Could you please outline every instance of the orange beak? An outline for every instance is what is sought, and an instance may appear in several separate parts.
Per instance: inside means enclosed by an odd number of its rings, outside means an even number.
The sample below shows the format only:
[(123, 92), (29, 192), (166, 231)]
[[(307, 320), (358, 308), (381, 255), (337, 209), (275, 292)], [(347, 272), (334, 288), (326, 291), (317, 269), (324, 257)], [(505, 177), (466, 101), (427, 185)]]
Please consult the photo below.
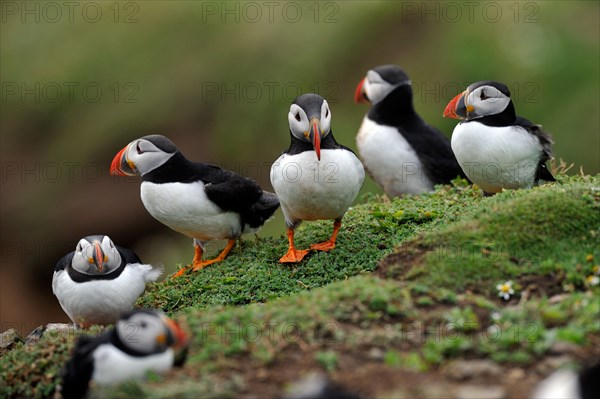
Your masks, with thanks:
[(457, 119), (467, 119), (467, 108), (465, 105), (465, 98), (468, 92), (464, 91), (456, 96), (449, 102), (444, 111), (443, 116), (452, 118)]
[(311, 129), (310, 127), (309, 137), (313, 145), (313, 147), (317, 155), (318, 160), (320, 161), (320, 151), (321, 135), (320, 122), (318, 118), (311, 118), (310, 123)]
[(366, 80), (365, 76), (358, 84), (355, 91), (354, 99), (356, 103), (363, 103), (367, 104), (370, 103), (365, 91), (364, 90), (364, 84)]
[(131, 164), (127, 159), (127, 151), (130, 145), (128, 145), (120, 150), (113, 159), (111, 163), (110, 170), (110, 175), (127, 176), (133, 176), (138, 174), (135, 169), (135, 165), (132, 161)]
[(180, 326), (173, 320), (167, 317), (165, 321), (168, 328), (174, 340), (173, 346), (177, 347), (182, 347), (188, 344), (188, 337)]
[(93, 260), (99, 272), (103, 273), (103, 265), (105, 258), (105, 256), (100, 245), (100, 243), (96, 242), (93, 243), (94, 247)]

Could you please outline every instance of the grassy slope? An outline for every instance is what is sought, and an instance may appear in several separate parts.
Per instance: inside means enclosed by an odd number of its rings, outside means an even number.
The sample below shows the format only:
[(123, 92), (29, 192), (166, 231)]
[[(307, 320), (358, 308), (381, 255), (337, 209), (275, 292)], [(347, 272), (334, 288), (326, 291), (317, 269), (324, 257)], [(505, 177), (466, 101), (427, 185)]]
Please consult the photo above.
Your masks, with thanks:
[[(185, 278), (156, 285), (140, 301), (141, 305), (162, 308), (180, 318), (194, 334), (187, 366), (164, 377), (153, 376), (150, 383), (132, 383), (98, 394), (160, 397), (183, 396), (233, 396), (240, 393), (257, 392), (275, 395), (284, 384), (311, 369), (326, 369), (333, 378), (369, 396), (398, 388), (375, 382), (379, 376), (388, 376), (385, 381), (402, 380), (407, 395), (425, 394), (421, 378), (440, 380), (439, 373), (451, 358), (489, 358), (501, 364), (531, 368), (544, 358), (555, 341), (567, 341), (583, 348), (575, 358), (583, 363), (598, 356), (600, 338), (598, 288), (585, 283), (600, 258), (597, 242), (599, 231), (600, 176), (564, 178), (561, 183), (528, 190), (506, 192), (491, 198), (483, 198), (472, 187), (445, 187), (432, 194), (386, 202), (374, 198), (348, 212), (336, 250), (332, 254), (317, 253), (298, 266), (281, 266), (276, 261), (285, 250), (285, 240), (245, 240), (224, 263)], [(41, 343), (15, 349), (1, 357), (2, 395), (42, 396), (50, 394), (58, 380), (56, 373), (73, 342), (73, 337), (47, 336)], [(330, 223), (307, 224), (297, 233), (299, 247), (328, 238)], [(496, 284), (512, 279), (518, 293), (507, 303), (497, 298)], [(441, 332), (453, 332), (452, 339), (432, 339)], [(490, 327), (503, 333), (490, 340)], [(367, 356), (376, 348), (382, 356)], [(412, 380), (420, 382), (418, 387), (405, 382)], [(512, 396), (525, 393), (509, 389)], [(427, 331), (415, 339), (415, 331)]]

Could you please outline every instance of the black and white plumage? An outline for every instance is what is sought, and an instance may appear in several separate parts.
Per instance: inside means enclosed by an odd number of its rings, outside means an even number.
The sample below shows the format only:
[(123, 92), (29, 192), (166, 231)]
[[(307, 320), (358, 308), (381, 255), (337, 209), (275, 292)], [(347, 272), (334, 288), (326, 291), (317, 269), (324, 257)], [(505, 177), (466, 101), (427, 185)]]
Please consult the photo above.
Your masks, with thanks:
[(302, 221), (334, 219), (334, 230), (330, 239), (323, 243), (313, 245), (310, 249), (328, 251), (334, 248), (337, 235), (344, 215), (356, 197), (364, 181), (364, 170), (362, 164), (351, 150), (335, 141), (331, 128), (331, 113), (327, 101), (317, 94), (305, 94), (295, 99), (288, 114), (291, 142), (290, 147), (272, 165), (270, 176), (272, 185), (279, 198), (286, 222), (289, 244), (288, 253), (279, 260), (283, 263), (299, 262), (309, 252), (294, 249), (294, 228)]
[(62, 372), (63, 379), (61, 392), (64, 399), (85, 397), (90, 382), (100, 385), (113, 385), (130, 379), (143, 377), (148, 371), (165, 372), (176, 366), (181, 366), (185, 360), (187, 345), (187, 337), (181, 328), (172, 320), (166, 317), (162, 312), (151, 310), (137, 310), (123, 315), (116, 323), (114, 327), (95, 337), (83, 336), (78, 339), (71, 358), (65, 365)]
[(444, 116), (462, 120), (453, 131), (451, 142), (452, 148), (465, 174), (487, 194), (492, 194), (507, 189), (529, 188), (541, 181), (556, 181), (546, 167), (546, 161), (553, 158), (552, 139), (541, 127), (524, 118), (517, 116), (510, 95), (510, 91), (504, 84), (492, 81), (481, 81), (470, 85), (467, 89), (450, 101), (444, 112)]
[(600, 378), (600, 361), (588, 368), (584, 368), (577, 373), (569, 369), (560, 369), (555, 371), (536, 386), (531, 395), (531, 399), (594, 399), (600, 397), (600, 385), (598, 382)]
[(84, 327), (94, 324), (110, 324), (115, 322), (122, 313), (130, 311), (139, 297), (143, 293), (147, 283), (156, 281), (163, 272), (162, 268), (154, 268), (150, 265), (144, 264), (134, 252), (128, 249), (114, 245), (110, 238), (104, 234), (84, 237), (79, 241), (74, 251), (66, 255), (57, 262), (54, 272), (52, 284), (53, 291), (65, 312), (73, 322)]
[[(154, 218), (176, 231), (194, 239), (195, 254), (192, 265), (194, 271), (224, 259), (235, 244), (236, 239), (245, 233), (255, 232), (271, 217), (278, 207), (279, 203), (276, 195), (262, 190), (260, 186), (252, 180), (212, 165), (188, 161), (168, 138), (160, 135), (149, 135), (133, 141), (120, 151), (112, 161), (110, 172), (114, 175), (138, 175), (142, 177), (141, 198), (145, 207)], [(202, 260), (203, 249), (206, 242), (220, 239), (229, 239), (226, 247), (216, 259)], [(182, 269), (175, 276), (183, 274), (186, 269)]]
[(402, 69), (395, 65), (383, 65), (369, 70), (365, 78), (360, 81), (355, 91), (355, 102), (372, 103), (371, 109), (365, 116), (357, 134), (356, 141), (359, 154), (368, 173), (387, 195), (392, 197), (407, 194), (416, 194), (432, 191), (437, 184), (447, 184), (458, 176), (464, 176), (451, 149), (449, 140), (440, 132), (426, 123), (415, 111), (413, 105), (413, 93), (410, 79)]

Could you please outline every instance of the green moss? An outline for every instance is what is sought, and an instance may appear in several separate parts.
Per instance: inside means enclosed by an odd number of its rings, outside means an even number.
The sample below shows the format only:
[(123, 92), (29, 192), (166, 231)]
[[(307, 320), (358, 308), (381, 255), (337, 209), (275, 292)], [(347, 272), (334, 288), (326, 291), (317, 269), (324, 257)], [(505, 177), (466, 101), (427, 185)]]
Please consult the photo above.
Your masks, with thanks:
[[(594, 187), (600, 184), (599, 176), (569, 178), (559, 183), (530, 190), (507, 191), (479, 202), (466, 211), (461, 219), (444, 227), (430, 230), (414, 241), (413, 247), (418, 245), (416, 253), (423, 260), (414, 264), (394, 263), (388, 265), (388, 274), (413, 281), (417, 287), (423, 285), (459, 291), (469, 289), (493, 298), (498, 283), (511, 279), (518, 280), (529, 275), (547, 276), (557, 288), (566, 283), (572, 289), (582, 289), (586, 278), (591, 272), (592, 266), (582, 267), (588, 255), (596, 256), (600, 250), (597, 245), (598, 228), (599, 197)], [(401, 247), (399, 252), (410, 250), (410, 241), (408, 246)]]
[[(276, 261), (286, 248), (285, 240), (258, 238), (242, 242), (226, 261), (180, 279), (157, 284), (140, 299), (141, 305), (162, 308), (179, 318), (192, 334), (190, 352), (185, 368), (165, 376), (153, 376), (144, 382), (130, 382), (117, 387), (96, 389), (92, 397), (237, 397), (252, 383), (253, 369), (276, 370), (282, 365), (311, 364), (336, 373), (346, 372), (345, 361), (366, 363), (365, 354), (373, 348), (383, 352), (383, 366), (421, 372), (436, 368), (449, 359), (483, 357), (502, 363), (530, 365), (543, 357), (555, 341), (567, 341), (586, 349), (600, 338), (598, 288), (584, 283), (600, 256), (595, 240), (598, 236), (598, 211), (600, 176), (566, 178), (557, 184), (482, 198), (478, 190), (461, 185), (440, 188), (434, 193), (386, 202), (375, 198), (354, 207), (345, 220), (338, 247), (331, 253), (317, 253), (298, 265), (282, 266)], [(4, 397), (49, 397), (60, 382), (58, 374), (73, 344), (73, 337), (49, 335), (36, 344), (20, 345), (0, 358), (2, 381), (0, 395)], [(328, 238), (331, 223), (308, 223), (297, 233), (299, 247)], [(512, 279), (517, 293), (508, 302), (499, 298), (495, 285)], [(400, 245), (394, 254), (387, 256), (393, 247)]]

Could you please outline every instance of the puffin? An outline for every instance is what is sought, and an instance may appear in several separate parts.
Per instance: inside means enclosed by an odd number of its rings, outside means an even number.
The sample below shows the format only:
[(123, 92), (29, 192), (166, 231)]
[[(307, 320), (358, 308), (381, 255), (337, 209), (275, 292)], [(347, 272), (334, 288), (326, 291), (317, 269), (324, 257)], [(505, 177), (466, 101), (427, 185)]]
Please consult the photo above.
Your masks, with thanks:
[(451, 146), (461, 167), (470, 180), (483, 190), (485, 196), (492, 195), (506, 189), (530, 188), (544, 181), (551, 182), (556, 181), (546, 166), (547, 161), (553, 158), (552, 139), (540, 126), (522, 117), (517, 116), (508, 87), (501, 83), (493, 81), (481, 81), (472, 84), (464, 91), (456, 96), (449, 102), (444, 111), (443, 116), (462, 120), (454, 129), (451, 140)]
[(365, 168), (374, 181), (382, 188), (388, 197), (395, 197), (407, 194), (417, 194), (433, 191), (436, 184), (448, 184), (458, 176), (465, 177), (452, 151), (449, 140), (439, 131), (425, 122), (416, 112), (413, 105), (413, 93), (410, 78), (401, 68), (395, 65), (382, 65), (369, 70), (366, 75), (358, 84), (355, 91), (355, 103), (371, 103), (373, 105), (364, 117), (356, 137), (358, 151)]
[(90, 382), (100, 385), (114, 385), (130, 379), (141, 379), (149, 371), (163, 373), (174, 367), (182, 367), (187, 354), (188, 339), (185, 333), (178, 324), (160, 311), (145, 309), (139, 309), (122, 315), (113, 327), (96, 336), (81, 336), (76, 343), (70, 358), (61, 370), (62, 382), (61, 393), (65, 399), (86, 397)]
[[(211, 264), (224, 260), (242, 234), (256, 232), (273, 214), (279, 208), (279, 200), (275, 194), (265, 191), (253, 180), (213, 165), (189, 161), (166, 136), (158, 135), (148, 135), (133, 141), (117, 153), (110, 166), (110, 175), (133, 176), (141, 176), (141, 198), (144, 206), (151, 216), (172, 229), (193, 239), (195, 252), (191, 266), (178, 271), (173, 277), (178, 277), (184, 274), (190, 269), (197, 271)], [(227, 245), (215, 259), (202, 260), (205, 244), (211, 240), (228, 239)]]
[(289, 247), (287, 253), (280, 259), (280, 263), (298, 263), (308, 254), (309, 250), (297, 250), (294, 244), (294, 230), (303, 221), (326, 220), (334, 219), (333, 232), (329, 240), (310, 246), (311, 250), (330, 251), (335, 247), (337, 235), (341, 226), (343, 216), (355, 199), (362, 186), (365, 174), (361, 162), (350, 149), (338, 143), (334, 138), (331, 127), (332, 112), (326, 100), (318, 94), (308, 93), (297, 97), (290, 106), (288, 118), (291, 142), (289, 147), (273, 164), (270, 171), (270, 179), (275, 192), (279, 198), (286, 224)]
[(143, 263), (134, 251), (115, 245), (107, 235), (92, 235), (80, 239), (74, 251), (61, 258), (55, 266), (52, 282), (53, 292), (65, 312), (74, 323), (84, 328), (94, 324), (106, 325), (114, 323), (123, 313), (131, 310), (137, 300), (144, 291), (147, 283), (156, 281), (163, 272), (162, 267), (155, 267)]

